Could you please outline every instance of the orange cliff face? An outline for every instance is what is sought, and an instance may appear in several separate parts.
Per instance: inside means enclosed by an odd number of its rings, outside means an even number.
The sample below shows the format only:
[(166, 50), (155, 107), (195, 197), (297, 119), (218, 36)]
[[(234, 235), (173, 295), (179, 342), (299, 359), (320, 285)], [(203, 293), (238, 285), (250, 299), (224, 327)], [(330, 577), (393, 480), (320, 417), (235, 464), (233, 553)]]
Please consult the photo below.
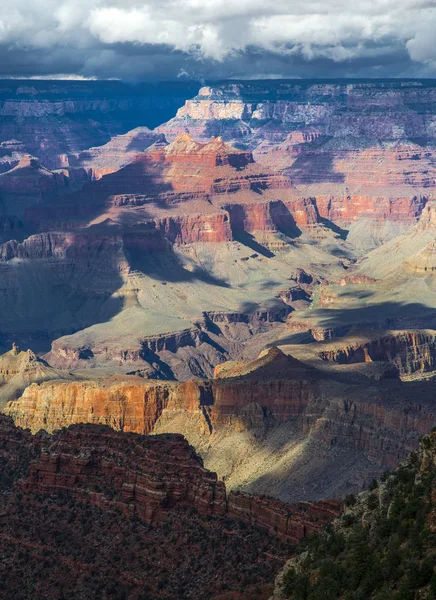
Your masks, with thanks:
[(161, 416), (168, 416), (179, 411), (198, 416), (202, 433), (208, 434), (225, 426), (239, 430), (263, 425), (266, 409), (278, 424), (303, 414), (309, 403), (320, 395), (317, 372), (278, 351), (271, 350), (265, 357), (248, 364), (249, 372), (243, 371), (243, 376), (234, 375), (234, 370), (226, 373), (225, 377), (213, 381), (199, 380), (180, 382), (144, 380), (133, 376), (116, 376), (100, 381), (50, 382), (29, 386), (19, 400), (9, 402), (4, 411), (15, 419), (16, 424), (37, 431), (45, 428), (50, 432), (71, 424), (87, 422), (109, 425), (117, 430), (147, 434), (151, 432)]
[[(144, 433), (173, 431), (187, 435), (189, 440), (213, 455), (214, 445), (238, 433), (254, 434), (268, 447), (269, 436), (285, 427), (289, 436), (316, 438), (319, 448), (329, 449), (333, 444), (342, 451), (357, 452), (361, 460), (369, 460), (374, 471), (393, 466), (414, 448), (419, 436), (431, 429), (435, 413), (425, 400), (412, 406), (404, 392), (400, 393), (394, 381), (382, 396), (377, 390), (368, 390), (367, 382), (343, 383), (273, 348), (258, 359), (249, 363), (226, 363), (217, 369), (215, 380), (193, 380), (182, 383), (178, 382), (145, 380), (132, 376), (119, 376), (97, 381), (53, 381), (28, 386), (19, 399), (8, 402), (3, 411), (12, 417), (17, 425), (35, 432), (41, 429), (52, 431), (72, 424), (84, 422), (108, 425), (117, 430)], [(391, 396), (396, 398), (395, 403), (388, 400)]]

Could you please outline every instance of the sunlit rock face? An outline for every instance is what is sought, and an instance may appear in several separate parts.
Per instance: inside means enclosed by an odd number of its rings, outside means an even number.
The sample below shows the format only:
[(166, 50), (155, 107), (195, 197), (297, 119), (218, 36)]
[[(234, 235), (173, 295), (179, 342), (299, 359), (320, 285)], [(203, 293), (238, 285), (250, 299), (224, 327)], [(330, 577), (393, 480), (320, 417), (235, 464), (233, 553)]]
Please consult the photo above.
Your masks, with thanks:
[[(36, 432), (42, 428), (51, 431), (82, 422), (107, 425), (116, 430), (140, 433), (182, 433), (203, 457), (206, 466), (224, 477), (228, 489), (272, 495), (285, 501), (316, 500), (340, 496), (348, 490), (358, 491), (374, 474), (393, 467), (416, 446), (419, 436), (430, 430), (434, 421), (434, 406), (425, 387), (402, 388), (399, 381), (391, 376), (383, 381), (383, 385), (356, 374), (350, 379), (309, 366), (274, 347), (252, 362), (226, 362), (216, 370), (216, 378), (212, 380), (191, 380), (186, 382), (146, 380), (137, 376), (124, 376), (76, 381), (49, 381), (28, 386), (20, 398), (8, 402), (3, 409), (20, 426)], [(235, 510), (248, 511), (251, 503), (235, 501)], [(292, 527), (287, 534), (285, 528), (282, 533), (291, 536), (296, 533)], [(253, 512), (264, 510), (254, 502)], [(418, 388), (421, 395), (418, 403), (414, 397)]]
[[(260, 81), (203, 87), (194, 99), (187, 101), (174, 118), (157, 129), (170, 139), (182, 131), (188, 131), (200, 140), (213, 133), (242, 147), (251, 149), (257, 162), (286, 172), (305, 198), (315, 198), (320, 217), (347, 227), (363, 218), (370, 221), (370, 232), (364, 246), (400, 233), (415, 223), (427, 201), (434, 197), (435, 181), (434, 172), (435, 158), (434, 147), (436, 132), (436, 90), (433, 84), (397, 82), (323, 84), (276, 82), (266, 89)], [(385, 222), (394, 222), (390, 231)]]

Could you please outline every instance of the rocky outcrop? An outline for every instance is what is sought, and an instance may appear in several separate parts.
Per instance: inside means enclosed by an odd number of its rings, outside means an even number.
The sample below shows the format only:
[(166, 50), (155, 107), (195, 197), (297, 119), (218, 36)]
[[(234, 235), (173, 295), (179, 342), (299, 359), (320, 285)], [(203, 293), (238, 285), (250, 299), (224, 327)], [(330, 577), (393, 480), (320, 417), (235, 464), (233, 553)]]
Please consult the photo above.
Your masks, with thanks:
[[(170, 508), (176, 505), (192, 507), (203, 515), (223, 515), (226, 511), (226, 496), (224, 483), (218, 481), (216, 474), (207, 471), (202, 465), (201, 461), (182, 436), (162, 436), (142, 438), (127, 434), (122, 435), (114, 432), (85, 427), (70, 428), (66, 433), (56, 434), (41, 454), (38, 460), (31, 465), (29, 475), (23, 483), (24, 492), (49, 494), (68, 493), (81, 501), (109, 508), (117, 508), (126, 514), (137, 515), (147, 523), (158, 523)], [(100, 493), (94, 491), (97, 484), (103, 489)]]
[(432, 241), (425, 248), (412, 256), (404, 262), (405, 268), (415, 275), (420, 275), (424, 276), (431, 275), (436, 269), (436, 242)]
[(8, 400), (15, 399), (19, 397), (27, 387), (33, 383), (39, 383), (50, 380), (69, 379), (73, 378), (66, 372), (61, 372), (53, 368), (45, 361), (37, 357), (30, 349), (26, 352), (21, 350), (14, 342), (10, 351), (0, 356), (0, 409), (2, 409)]
[[(275, 301), (263, 306), (252, 306), (249, 313), (216, 311), (204, 311), (190, 328), (151, 335), (142, 335), (137, 331), (135, 337), (118, 340), (113, 344), (105, 338), (95, 341), (86, 338), (71, 336), (61, 337), (53, 342), (50, 351), (44, 356), (48, 362), (60, 369), (92, 368), (99, 365), (121, 366), (130, 372), (139, 372), (148, 378), (176, 379), (183, 381), (195, 377), (212, 377), (215, 366), (232, 356), (237, 357), (241, 354), (247, 341), (260, 333), (270, 331), (281, 326), (293, 309), (291, 305), (284, 302)], [(130, 295), (136, 300), (136, 293), (134, 289)]]
[(322, 501), (315, 503), (304, 502), (291, 505), (266, 496), (257, 496), (235, 492), (231, 492), (228, 498), (228, 514), (240, 520), (265, 529), (272, 535), (276, 535), (283, 540), (294, 544), (314, 533), (320, 531), (325, 524), (338, 517), (341, 512), (341, 504), (336, 501)]
[(8, 470), (14, 467), (18, 476), (26, 474), (19, 484), (22, 492), (28, 495), (37, 494), (48, 497), (58, 494), (67, 495), (83, 503), (93, 505), (105, 511), (118, 510), (125, 515), (137, 517), (149, 524), (155, 525), (165, 520), (174, 508), (188, 507), (205, 516), (227, 516), (264, 530), (288, 543), (294, 543), (316, 531), (341, 513), (341, 504), (335, 501), (307, 502), (290, 505), (270, 497), (231, 492), (227, 498), (225, 484), (218, 480), (216, 474), (205, 469), (200, 458), (181, 435), (162, 435), (145, 437), (126, 433), (121, 434), (104, 427), (94, 426), (75, 426), (56, 432), (51, 436), (32, 437), (13, 426), (6, 417), (0, 415), (0, 440), (6, 456)]
[(207, 242), (218, 243), (232, 240), (232, 232), (229, 219), (229, 215), (222, 211), (211, 214), (198, 214), (173, 216), (166, 216), (155, 220), (156, 226), (171, 243), (176, 244), (185, 244)]
[(377, 189), (374, 194), (354, 193), (344, 190), (343, 195), (322, 195), (322, 191), (318, 188), (315, 197), (320, 216), (334, 222), (347, 225), (360, 218), (368, 218), (382, 223), (386, 220), (404, 222), (411, 226), (416, 223), (425, 205), (431, 196), (424, 193), (419, 194), (412, 189), (408, 194), (405, 190), (396, 195), (393, 189), (386, 185), (385, 192)]
[(105, 175), (112, 173), (118, 170), (132, 162), (137, 154), (141, 152), (158, 141), (164, 139), (163, 135), (154, 134), (151, 130), (146, 127), (138, 127), (124, 134), (114, 136), (111, 140), (104, 145), (90, 148), (75, 155), (65, 155), (66, 166), (71, 167), (79, 167), (85, 170), (93, 181), (99, 179)]
[(227, 515), (256, 527), (263, 529), (289, 543), (295, 543), (316, 531), (340, 514), (341, 506), (339, 502), (327, 501), (289, 505), (276, 499), (231, 492), (227, 500), (225, 485), (217, 479), (215, 474), (204, 469), (201, 461), (181, 435), (164, 435), (142, 438), (128, 434), (122, 435), (94, 427), (73, 427), (62, 433), (57, 433), (41, 445), (42, 452), (37, 460), (31, 464), (29, 473), (22, 485), (23, 492), (47, 495), (60, 493), (68, 494), (81, 501), (95, 505), (106, 510), (117, 508), (127, 515), (136, 515), (147, 523), (155, 524), (165, 519), (166, 514), (176, 506), (189, 506), (205, 516)]
[(20, 160), (16, 166), (9, 170), (0, 174), (0, 194), (2, 201), (2, 211), (7, 216), (22, 217), (26, 209), (33, 204), (42, 202), (55, 197), (66, 190), (68, 183), (68, 177), (61, 172), (50, 171), (41, 165), (37, 159), (29, 155), (25, 155)]
[(331, 361), (343, 364), (351, 364), (363, 362), (387, 362), (393, 364), (398, 370), (401, 375), (410, 375), (417, 372), (427, 372), (436, 370), (436, 332), (429, 330), (419, 330), (415, 331), (391, 331), (386, 333), (378, 332), (372, 332), (351, 338), (349, 342), (345, 340), (331, 343), (318, 351), (319, 356), (326, 361)]

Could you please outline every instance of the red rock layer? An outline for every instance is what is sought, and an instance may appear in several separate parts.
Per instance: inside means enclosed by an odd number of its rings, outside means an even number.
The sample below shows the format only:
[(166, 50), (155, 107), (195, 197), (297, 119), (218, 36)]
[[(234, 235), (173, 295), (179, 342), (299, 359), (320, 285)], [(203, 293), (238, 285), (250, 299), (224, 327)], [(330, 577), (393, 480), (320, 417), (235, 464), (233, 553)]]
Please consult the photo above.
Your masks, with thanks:
[(253, 525), (264, 528), (272, 535), (276, 535), (285, 541), (296, 544), (300, 540), (322, 529), (325, 524), (338, 517), (341, 513), (341, 504), (336, 501), (322, 501), (314, 503), (304, 502), (296, 504), (288, 504), (272, 498), (263, 496), (258, 496), (236, 492), (231, 492), (228, 498), (228, 514)]
[(255, 164), (251, 153), (235, 149), (216, 138), (205, 144), (196, 143), (188, 134), (182, 134), (170, 145), (159, 144), (140, 154), (127, 166), (85, 186), (81, 191), (58, 202), (28, 209), (25, 221), (36, 230), (69, 229), (101, 221), (106, 217), (121, 224), (153, 224), (171, 243), (216, 242), (228, 241), (242, 232), (277, 231), (294, 235), (296, 226), (312, 226), (320, 221), (315, 202), (309, 198), (298, 198), (288, 177), (265, 169)]
[[(115, 507), (130, 515), (136, 514), (148, 523), (156, 523), (163, 519), (166, 511), (175, 505), (190, 506), (205, 515), (223, 515), (226, 511), (226, 496), (224, 483), (218, 481), (216, 474), (205, 470), (199, 458), (181, 435), (164, 435), (145, 438), (92, 427), (77, 427), (55, 435), (52, 443), (31, 466), (29, 474), (23, 484), (23, 489), (27, 492), (47, 494), (66, 492), (85, 502), (101, 506)], [(101, 486), (102, 491), (94, 491)]]
[(341, 196), (333, 191), (327, 195), (323, 195), (322, 189), (313, 190), (320, 216), (335, 222), (350, 223), (359, 218), (371, 218), (381, 223), (387, 220), (403, 222), (412, 224), (417, 221), (429, 198), (425, 193), (419, 194), (412, 190), (408, 192), (402, 188), (397, 195), (393, 189), (386, 186), (385, 190), (376, 189), (373, 194), (369, 191), (353, 192), (345, 190)]

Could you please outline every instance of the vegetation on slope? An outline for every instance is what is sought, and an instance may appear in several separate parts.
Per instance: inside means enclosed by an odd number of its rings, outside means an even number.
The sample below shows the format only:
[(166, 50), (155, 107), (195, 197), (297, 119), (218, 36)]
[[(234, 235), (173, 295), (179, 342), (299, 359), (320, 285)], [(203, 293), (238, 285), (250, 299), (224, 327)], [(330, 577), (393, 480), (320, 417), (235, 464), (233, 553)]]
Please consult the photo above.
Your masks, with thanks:
[(294, 600), (436, 600), (436, 429), (432, 434), (421, 439), (419, 452), (413, 453), (394, 473), (384, 476), (379, 482), (373, 481), (369, 491), (359, 495), (357, 499), (351, 495), (346, 498), (344, 515), (320, 534), (312, 537), (307, 541), (303, 552), (296, 558), (288, 562), (278, 582), (277, 598), (288, 598)]

